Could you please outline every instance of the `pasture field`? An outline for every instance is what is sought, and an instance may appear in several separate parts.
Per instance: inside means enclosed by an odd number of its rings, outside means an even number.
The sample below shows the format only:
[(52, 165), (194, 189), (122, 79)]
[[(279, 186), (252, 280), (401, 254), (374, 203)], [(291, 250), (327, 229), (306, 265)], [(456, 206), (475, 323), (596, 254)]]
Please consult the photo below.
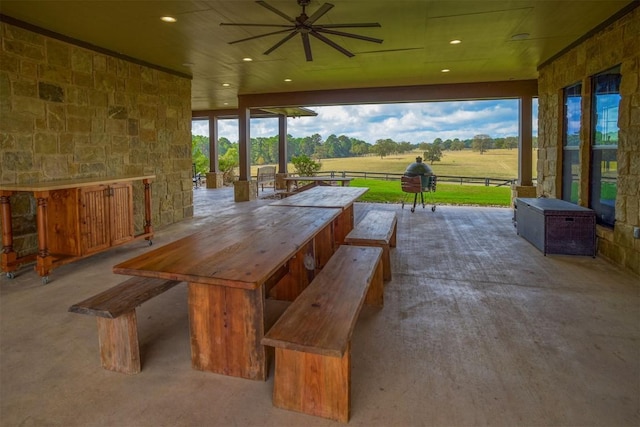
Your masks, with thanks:
[[(441, 160), (432, 164), (428, 163), (436, 175), (483, 177), (514, 179), (518, 177), (518, 150), (494, 149), (481, 154), (470, 150), (454, 151), (445, 151)], [(321, 159), (322, 171), (351, 171), (376, 172), (403, 173), (408, 165), (413, 162), (417, 156), (422, 156), (422, 151), (417, 150), (412, 152), (400, 155), (392, 155), (382, 158), (374, 156), (328, 159)], [(535, 175), (536, 168), (537, 152), (533, 153), (534, 160), (533, 169)]]

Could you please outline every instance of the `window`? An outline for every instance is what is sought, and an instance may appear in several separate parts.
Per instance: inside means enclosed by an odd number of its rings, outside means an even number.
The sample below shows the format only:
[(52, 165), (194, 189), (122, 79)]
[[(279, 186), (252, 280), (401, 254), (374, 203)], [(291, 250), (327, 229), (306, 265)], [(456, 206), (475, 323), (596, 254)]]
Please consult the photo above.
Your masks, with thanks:
[(613, 226), (615, 221), (615, 203), (617, 191), (617, 169), (618, 119), (619, 106), (621, 97), (619, 92), (621, 78), (619, 66), (594, 76), (592, 80), (592, 92), (593, 96), (592, 111), (591, 154), (590, 199), (589, 207), (595, 210), (598, 222), (605, 225)]
[(581, 112), (581, 96), (582, 84), (579, 83), (564, 89), (564, 102), (565, 108), (562, 165), (562, 199), (576, 204), (578, 203), (580, 158), (579, 151), (580, 146)]

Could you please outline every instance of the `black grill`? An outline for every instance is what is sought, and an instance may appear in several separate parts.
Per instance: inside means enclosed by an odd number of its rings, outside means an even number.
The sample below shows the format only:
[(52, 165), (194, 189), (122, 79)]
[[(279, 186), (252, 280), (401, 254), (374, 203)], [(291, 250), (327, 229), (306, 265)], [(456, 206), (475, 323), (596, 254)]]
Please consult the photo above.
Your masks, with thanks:
[(406, 193), (402, 202), (402, 208), (404, 208), (405, 200), (409, 194), (414, 194), (414, 201), (410, 212), (414, 212), (419, 194), (423, 209), (425, 207), (424, 192), (427, 192), (430, 197), (433, 204), (431, 211), (434, 212), (436, 207), (432, 193), (436, 190), (437, 177), (429, 166), (422, 162), (422, 157), (417, 157), (415, 162), (410, 164), (406, 169), (401, 179), (401, 185), (402, 191)]

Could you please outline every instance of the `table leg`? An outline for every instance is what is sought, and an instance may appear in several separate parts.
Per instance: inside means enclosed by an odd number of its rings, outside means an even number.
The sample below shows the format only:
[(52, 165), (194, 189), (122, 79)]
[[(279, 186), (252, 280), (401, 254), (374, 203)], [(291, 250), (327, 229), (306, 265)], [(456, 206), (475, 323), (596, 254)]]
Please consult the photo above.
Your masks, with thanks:
[(313, 240), (300, 248), (294, 257), (287, 262), (288, 272), (268, 293), (270, 298), (287, 301), (294, 301), (309, 284), (314, 278), (318, 260), (315, 246)]
[(220, 374), (256, 380), (265, 380), (267, 375), (267, 364), (265, 348), (261, 345), (260, 341), (264, 335), (265, 309), (264, 287), (253, 290), (201, 284), (189, 282), (189, 307), (192, 362), (193, 368)]
[(15, 262), (17, 258), (17, 255), (13, 248), (12, 219), (10, 200), (10, 196), (14, 193), (11, 192), (3, 191), (0, 194), (0, 206), (2, 221), (2, 250), (0, 260), (2, 271), (10, 275), (16, 269)]
[(335, 242), (337, 246), (344, 244), (345, 239), (348, 233), (353, 229), (354, 225), (354, 211), (353, 204), (352, 204), (345, 208), (344, 208), (340, 215), (336, 219), (334, 222), (334, 228)]
[(316, 256), (316, 266), (318, 269), (322, 269), (336, 250), (335, 245), (334, 230), (333, 223), (329, 224), (315, 236), (314, 241)]

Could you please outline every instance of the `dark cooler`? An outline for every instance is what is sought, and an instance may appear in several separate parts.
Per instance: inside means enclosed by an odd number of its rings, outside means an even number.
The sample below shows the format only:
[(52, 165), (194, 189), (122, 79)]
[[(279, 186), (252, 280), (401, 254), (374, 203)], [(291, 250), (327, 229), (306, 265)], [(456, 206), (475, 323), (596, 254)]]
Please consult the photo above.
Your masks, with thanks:
[(541, 198), (516, 198), (516, 213), (517, 233), (528, 241), (545, 254), (587, 255), (595, 257), (596, 251), (596, 236), (595, 229), (596, 219), (594, 211), (559, 199)]

